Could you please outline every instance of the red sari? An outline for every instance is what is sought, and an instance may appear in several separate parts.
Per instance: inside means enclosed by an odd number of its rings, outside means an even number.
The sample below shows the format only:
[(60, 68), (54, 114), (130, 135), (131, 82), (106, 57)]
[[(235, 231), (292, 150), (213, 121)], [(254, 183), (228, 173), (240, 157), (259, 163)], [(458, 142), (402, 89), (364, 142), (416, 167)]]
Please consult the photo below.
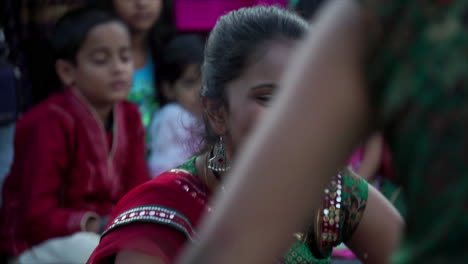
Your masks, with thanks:
[[(195, 228), (198, 224), (202, 214), (210, 210), (206, 203), (210, 194), (208, 188), (191, 171), (179, 168), (171, 170), (134, 189), (120, 201), (112, 214), (108, 225), (100, 243), (88, 261), (88, 264), (98, 264), (113, 263), (113, 258), (120, 250), (134, 250), (146, 254), (159, 257), (166, 263), (173, 263), (183, 247), (188, 240), (196, 241), (198, 237)], [(195, 156), (190, 161), (194, 163)]]

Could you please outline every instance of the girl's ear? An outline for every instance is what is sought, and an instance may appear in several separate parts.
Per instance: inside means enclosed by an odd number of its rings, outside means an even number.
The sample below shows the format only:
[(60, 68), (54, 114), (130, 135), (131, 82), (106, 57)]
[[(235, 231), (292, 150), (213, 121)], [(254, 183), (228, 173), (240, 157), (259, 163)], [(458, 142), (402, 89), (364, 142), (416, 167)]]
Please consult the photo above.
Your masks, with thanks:
[(205, 112), (206, 112), (209, 123), (215, 133), (221, 136), (226, 135), (228, 131), (227, 130), (227, 123), (228, 113), (225, 106), (218, 102), (214, 102), (214, 101), (204, 97), (202, 100), (202, 105)]
[(67, 87), (73, 86), (76, 82), (76, 71), (75, 66), (71, 63), (67, 61), (62, 59), (58, 59), (55, 63), (55, 69), (58, 76), (63, 84)]

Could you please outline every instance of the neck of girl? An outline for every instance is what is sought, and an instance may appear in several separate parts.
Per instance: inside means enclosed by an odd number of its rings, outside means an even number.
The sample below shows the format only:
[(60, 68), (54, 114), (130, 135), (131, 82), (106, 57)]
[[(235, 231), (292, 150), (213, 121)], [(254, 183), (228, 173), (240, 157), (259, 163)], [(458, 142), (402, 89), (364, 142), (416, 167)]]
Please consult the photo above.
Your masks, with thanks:
[(94, 108), (98, 116), (105, 128), (109, 127), (109, 123), (111, 119), (111, 117), (110, 119), (113, 109), (113, 105), (108, 105), (104, 106), (94, 106)]
[(145, 66), (146, 60), (148, 44), (148, 33), (144, 32), (137, 32), (132, 34), (132, 52), (134, 57), (135, 69), (139, 69)]

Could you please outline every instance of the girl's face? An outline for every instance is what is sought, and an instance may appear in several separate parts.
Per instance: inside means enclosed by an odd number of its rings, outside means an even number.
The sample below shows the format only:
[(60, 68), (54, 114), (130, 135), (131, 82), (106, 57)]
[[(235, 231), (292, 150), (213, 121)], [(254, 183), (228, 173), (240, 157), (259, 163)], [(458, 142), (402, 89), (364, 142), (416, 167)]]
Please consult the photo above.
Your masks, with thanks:
[(182, 106), (189, 111), (197, 115), (201, 113), (201, 107), (199, 99), (199, 95), (201, 86), (201, 78), (200, 65), (195, 63), (187, 65), (179, 79), (177, 79), (172, 88), (174, 95), (176, 101)]
[(121, 18), (131, 27), (132, 31), (141, 32), (147, 32), (156, 23), (160, 16), (163, 6), (162, 0), (113, 0), (114, 9)]
[(124, 100), (127, 96), (131, 86), (133, 74), (133, 62), (131, 50), (130, 36), (128, 31), (120, 22), (110, 22), (96, 26), (90, 30), (76, 57), (76, 64), (66, 63), (63, 71), (58, 71), (66, 85), (71, 85), (81, 92), (90, 103), (95, 106), (102, 106), (112, 104), (118, 101)]
[(273, 95), (278, 88), (280, 79), (284, 71), (293, 48), (296, 42), (291, 40), (280, 40), (268, 43), (264, 46), (260, 47), (261, 53), (258, 58), (252, 58), (250, 64), (238, 78), (226, 84), (227, 111), (221, 111), (224, 120), (224, 124), (219, 125), (219, 123), (211, 122), (217, 134), (225, 136), (228, 155), (232, 157), (256, 124), (267, 110)]

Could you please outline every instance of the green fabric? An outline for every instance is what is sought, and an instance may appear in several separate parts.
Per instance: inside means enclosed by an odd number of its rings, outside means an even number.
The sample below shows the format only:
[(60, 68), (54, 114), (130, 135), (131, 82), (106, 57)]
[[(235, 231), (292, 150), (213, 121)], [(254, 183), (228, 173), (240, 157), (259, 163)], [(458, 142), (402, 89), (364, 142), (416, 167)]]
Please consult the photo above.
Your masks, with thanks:
[(349, 240), (359, 224), (366, 207), (368, 198), (368, 184), (365, 180), (349, 169), (343, 170), (343, 178), (342, 209), (344, 212), (345, 217), (341, 220), (347, 222), (342, 222), (342, 226), (341, 241), (345, 242)]
[(364, 8), (378, 20), (382, 27), (372, 40), (368, 60), (368, 86), (372, 89), (376, 112), (394, 156), (394, 165), (400, 179), (407, 208), (405, 234), (400, 252), (394, 257), (394, 263), (468, 263), (468, 209), (468, 135), (468, 1), (462, 0), (385, 0), (360, 0)]
[(293, 245), (284, 258), (283, 262), (289, 264), (330, 264), (331, 262), (331, 258), (329, 257), (325, 259), (321, 259), (321, 260), (315, 258), (308, 247), (303, 243), (297, 243)]
[(196, 168), (195, 163), (197, 156), (192, 156), (188, 161), (181, 165), (176, 168), (181, 169), (183, 169), (188, 171), (192, 174), (196, 176), (197, 175), (198, 175)]
[[(338, 245), (348, 240), (352, 235), (359, 224), (366, 206), (368, 197), (368, 183), (363, 179), (348, 169), (342, 171), (342, 195), (341, 218), (340, 222), (341, 230), (337, 244)], [(325, 258), (321, 259), (316, 258), (308, 246), (314, 243), (306, 239), (305, 241), (298, 242), (294, 244), (283, 259), (283, 263), (292, 264), (327, 264), (331, 263), (331, 257), (332, 247), (321, 252), (327, 252)], [(305, 237), (313, 237), (315, 234), (310, 234)], [(309, 230), (304, 233), (310, 232)]]
[[(348, 169), (342, 171), (342, 200), (341, 215), (343, 216), (340, 223), (342, 228), (337, 245), (348, 239), (352, 234), (360, 221), (366, 205), (368, 193), (368, 186), (367, 182)], [(327, 251), (330, 253), (323, 259), (319, 259), (315, 257), (309, 248), (310, 242), (308, 239), (293, 244), (293, 245), (283, 259), (281, 263), (290, 264), (331, 264), (331, 248)], [(188, 171), (194, 175), (198, 175), (195, 164), (197, 156), (193, 156), (185, 163), (176, 168)], [(310, 232), (310, 230), (305, 232), (305, 233)], [(311, 234), (306, 237), (312, 236)]]

